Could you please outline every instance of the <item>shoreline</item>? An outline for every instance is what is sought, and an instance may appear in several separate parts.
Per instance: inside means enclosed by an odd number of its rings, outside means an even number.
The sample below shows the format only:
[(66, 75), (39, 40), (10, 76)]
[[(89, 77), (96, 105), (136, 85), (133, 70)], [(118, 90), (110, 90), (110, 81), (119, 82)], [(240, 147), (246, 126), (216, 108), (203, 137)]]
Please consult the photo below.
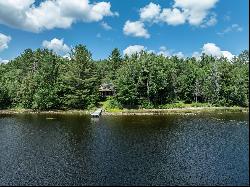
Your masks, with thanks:
[(162, 109), (137, 109), (125, 110), (117, 112), (104, 112), (103, 115), (127, 115), (158, 115), (177, 114), (187, 114), (185, 115), (192, 114), (204, 113), (215, 112), (238, 112), (247, 113), (249, 112), (249, 108), (241, 107), (186, 107), (184, 108), (180, 108)]
[[(130, 115), (155, 115), (176, 114), (195, 114), (199, 113), (220, 112), (240, 112), (247, 113), (249, 112), (249, 108), (243, 107), (184, 107), (186, 108), (181, 108), (161, 109), (124, 109), (117, 111), (107, 111), (103, 110), (102, 115), (107, 116), (111, 116)], [(94, 110), (53, 110), (43, 111), (28, 109), (7, 109), (5, 110), (0, 110), (0, 115), (23, 114), (66, 114), (64, 115), (72, 114), (85, 115), (89, 115)]]

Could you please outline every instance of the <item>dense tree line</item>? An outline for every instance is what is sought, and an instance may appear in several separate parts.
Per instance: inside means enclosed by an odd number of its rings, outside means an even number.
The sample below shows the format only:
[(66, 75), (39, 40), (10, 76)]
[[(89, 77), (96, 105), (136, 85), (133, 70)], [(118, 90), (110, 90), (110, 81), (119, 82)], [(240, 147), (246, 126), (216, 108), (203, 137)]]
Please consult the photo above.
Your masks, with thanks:
[(217, 58), (203, 54), (200, 59), (190, 58), (166, 57), (143, 51), (134, 55), (122, 57), (118, 49), (114, 49), (111, 54), (107, 59), (98, 61), (93, 60), (91, 54), (84, 45), (78, 45), (71, 51), (70, 58), (64, 58), (46, 49), (38, 49), (34, 51), (27, 49), (18, 57), (6, 64), (0, 64), (0, 108), (11, 108), (16, 107), (45, 110), (50, 109), (86, 109), (96, 106), (100, 100), (98, 89), (101, 83), (113, 83), (116, 93), (111, 102), (116, 106), (134, 108), (140, 106), (146, 108), (159, 108), (168, 103), (173, 103), (178, 101), (182, 101), (187, 103), (198, 102), (210, 103), (216, 106), (248, 106), (249, 96), (248, 81), (249, 83), (249, 52), (245, 51), (230, 61), (225, 58)]

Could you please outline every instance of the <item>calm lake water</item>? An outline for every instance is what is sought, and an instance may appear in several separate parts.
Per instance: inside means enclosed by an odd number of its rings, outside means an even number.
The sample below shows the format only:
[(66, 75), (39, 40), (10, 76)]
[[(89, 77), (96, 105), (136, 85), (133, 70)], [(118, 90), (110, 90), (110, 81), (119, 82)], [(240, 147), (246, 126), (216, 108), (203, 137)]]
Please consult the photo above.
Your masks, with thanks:
[(0, 116), (0, 185), (249, 185), (249, 124), (248, 113), (231, 113), (211, 114), (187, 115), (143, 116), (103, 116), (98, 120), (93, 120), (88, 116), (66, 115), (14, 115)]

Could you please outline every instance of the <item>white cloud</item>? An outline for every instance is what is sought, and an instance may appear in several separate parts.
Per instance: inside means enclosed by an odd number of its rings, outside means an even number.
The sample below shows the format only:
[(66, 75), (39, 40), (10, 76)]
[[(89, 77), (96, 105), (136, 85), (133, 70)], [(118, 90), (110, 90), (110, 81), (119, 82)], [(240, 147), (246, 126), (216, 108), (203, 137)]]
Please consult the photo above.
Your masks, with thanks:
[(155, 4), (151, 2), (152, 3), (150, 3), (146, 6), (140, 9), (140, 16), (141, 20), (146, 21), (157, 21), (156, 17), (157, 18), (158, 18), (160, 14), (161, 9), (160, 5)]
[(227, 33), (232, 32), (242, 32), (243, 30), (243, 28), (237, 24), (232, 24), (232, 25), (228, 27), (221, 32), (216, 33), (221, 36)]
[(234, 24), (231, 26), (233, 30), (234, 29), (236, 31), (240, 31), (240, 32), (244, 29), (237, 24)]
[(68, 28), (74, 23), (78, 21), (87, 22), (94, 22), (102, 20), (106, 16), (118, 16), (118, 13), (113, 13), (111, 10), (111, 4), (108, 2), (100, 2), (92, 4), (89, 3), (89, 0), (70, 0), (72, 1), (64, 0), (46, 0), (42, 2), (37, 6), (34, 4), (36, 0), (0, 0), (0, 24), (8, 25), (12, 27), (34, 32), (38, 32), (49, 29), (58, 28)]
[(192, 57), (196, 57), (200, 56), (200, 53), (196, 51), (194, 53), (193, 51)]
[[(145, 46), (139, 45), (131, 45), (133, 46), (128, 46), (123, 52), (124, 56), (126, 53), (129, 57), (130, 56), (135, 53), (138, 53), (143, 50), (144, 51), (145, 51), (148, 53), (154, 53), (158, 55), (162, 55), (165, 57), (177, 56), (179, 58), (185, 58), (185, 56), (183, 52), (175, 52), (175, 50), (169, 49), (165, 46), (161, 46), (158, 51), (156, 50), (148, 50)], [(199, 60), (201, 59), (202, 52), (203, 54), (204, 52), (207, 56), (208, 55), (219, 58), (222, 57), (229, 58), (227, 59), (231, 60), (236, 56), (231, 53), (232, 52), (221, 50), (216, 44), (212, 43), (207, 43), (203, 45), (201, 52), (195, 51), (191, 56)]]
[(208, 55), (217, 56), (221, 56), (221, 52), (220, 48), (213, 43), (207, 43), (205, 44), (204, 44), (202, 49), (202, 53), (204, 53)]
[(10, 60), (5, 60), (0, 58), (0, 64), (3, 63), (3, 64), (7, 64), (9, 61)]
[(230, 60), (231, 60), (236, 56), (234, 55), (228, 51), (221, 51), (223, 57), (225, 57), (229, 59)]
[(0, 52), (8, 48), (8, 44), (11, 40), (11, 37), (9, 36), (3, 35), (5, 34), (0, 33)]
[[(161, 10), (161, 6), (157, 4), (152, 3), (152, 2), (140, 9), (140, 20), (142, 21), (146, 21), (154, 23), (163, 22), (164, 22), (170, 25), (178, 25), (183, 24), (187, 22), (192, 25), (197, 26), (201, 26), (206, 27), (215, 25), (217, 23), (216, 14), (214, 13), (210, 14), (210, 9), (212, 9), (218, 1), (219, 0), (175, 0), (174, 4), (172, 7), (166, 8), (162, 8)], [(210, 18), (206, 18), (210, 15), (211, 15)]]
[(169, 25), (173, 25), (174, 26), (189, 23), (190, 25), (203, 27), (203, 28), (215, 25), (217, 22), (216, 13), (210, 13), (210, 9), (214, 7), (219, 0), (174, 0), (174, 5), (168, 8), (163, 8), (158, 4), (151, 2), (147, 5), (139, 10), (140, 14), (140, 20), (138, 21), (132, 22), (128, 20), (125, 24), (123, 30), (125, 35), (131, 35), (137, 37), (142, 37), (149, 38), (150, 36), (145, 27), (144, 22), (148, 22), (152, 24), (155, 23), (165, 23)]
[(177, 56), (179, 58), (184, 58), (186, 56), (181, 52), (176, 52), (178, 53), (174, 53), (173, 56)]
[(164, 55), (162, 56), (166, 57), (170, 56), (170, 53), (167, 51), (160, 51), (156, 53), (158, 54), (156, 55)]
[(2, 0), (0, 2), (2, 4), (7, 4), (12, 7), (19, 10), (27, 8), (31, 5), (29, 4), (32, 4), (36, 1), (34, 0), (4, 0), (6, 1)]
[(167, 47), (163, 46), (162, 45), (159, 49), (159, 52), (158, 50), (157, 55), (162, 55), (166, 57), (171, 56), (172, 51), (167, 49)]
[(182, 52), (178, 52), (174, 53), (174, 50), (170, 49), (166, 49), (168, 48), (164, 46), (162, 46), (159, 48), (159, 52), (157, 52), (157, 55), (162, 55), (166, 57), (175, 56), (179, 57), (180, 58), (184, 58), (185, 56)]
[(220, 58), (220, 57), (224, 57), (230, 59), (228, 60), (232, 60), (232, 59), (235, 55), (234, 56), (231, 52), (227, 51), (223, 51), (217, 46), (215, 45), (217, 44), (211, 43), (208, 43), (204, 44), (202, 49), (202, 53), (206, 53), (205, 54)]
[(133, 54), (138, 53), (143, 50), (144, 51), (148, 53), (153, 53), (157, 55), (163, 55), (165, 57), (177, 56), (179, 58), (183, 58), (185, 57), (183, 53), (182, 52), (178, 52), (174, 53), (174, 50), (168, 49), (166, 48), (168, 47), (162, 46), (160, 47), (158, 51), (154, 50), (149, 50), (145, 47), (141, 45), (131, 45), (133, 46), (129, 46), (124, 50), (123, 51), (124, 56), (126, 53), (129, 57), (130, 56)]
[(132, 22), (128, 20), (125, 24), (123, 28), (123, 31), (125, 35), (131, 35), (129, 36), (139, 37), (150, 38), (150, 36), (148, 32), (144, 27), (144, 23), (143, 23), (140, 21), (138, 21)]
[(143, 50), (145, 51), (146, 49), (144, 46), (140, 45), (131, 45), (133, 46), (129, 46), (124, 50), (123, 51), (124, 56), (126, 53), (129, 57), (130, 56), (133, 54), (138, 53)]
[(218, 1), (219, 0), (201, 0), (203, 1), (197, 0), (175, 0), (175, 4), (174, 5), (175, 7), (179, 7), (184, 9), (188, 9), (203, 10), (207, 10), (214, 7), (215, 5)]
[(105, 30), (111, 30), (112, 28), (110, 25), (105, 22), (102, 22), (101, 25)]
[(62, 57), (66, 59), (70, 60), (71, 58), (69, 53), (66, 54), (62, 56)]
[(204, 19), (205, 19), (208, 14), (210, 9), (213, 8), (218, 1), (218, 0), (179, 0), (175, 0), (174, 8), (175, 7), (177, 7), (184, 11), (188, 22), (192, 25), (198, 25), (202, 24)]
[(217, 22), (217, 15), (214, 13), (212, 13), (210, 17), (206, 20), (202, 23), (204, 24), (201, 24), (201, 27), (205, 28), (211, 26), (215, 25)]
[(201, 58), (201, 53), (200, 53), (196, 51), (194, 53), (193, 51), (192, 57), (196, 58), (198, 60), (202, 59)]
[(146, 52), (151, 53), (156, 53), (155, 50), (149, 50)]
[(219, 58), (222, 57), (224, 57), (228, 59), (229, 60), (231, 60), (236, 56), (231, 53), (232, 52), (226, 51), (222, 51), (216, 44), (212, 43), (207, 43), (203, 45), (202, 50), (201, 52), (197, 52), (197, 51), (192, 54), (192, 58), (193, 57), (199, 60), (201, 59), (202, 52), (203, 54), (204, 52), (204, 54)]
[(168, 23), (170, 25), (175, 25), (184, 24), (185, 22), (185, 18), (186, 20), (184, 13), (182, 12), (178, 9), (174, 8), (175, 9), (170, 9), (166, 8), (165, 10), (164, 8), (160, 16), (161, 21)]
[(45, 48), (52, 50), (58, 54), (65, 54), (69, 52), (70, 52), (70, 48), (65, 44), (64, 45), (64, 41), (63, 39), (59, 39), (55, 38), (50, 41), (46, 41), (48, 40), (43, 41), (42, 46)]

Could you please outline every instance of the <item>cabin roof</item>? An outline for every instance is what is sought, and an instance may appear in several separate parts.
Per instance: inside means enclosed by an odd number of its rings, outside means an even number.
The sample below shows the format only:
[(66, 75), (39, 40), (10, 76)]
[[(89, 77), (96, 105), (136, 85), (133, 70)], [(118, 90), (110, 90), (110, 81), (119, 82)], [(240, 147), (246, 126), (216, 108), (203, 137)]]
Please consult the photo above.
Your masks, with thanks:
[(114, 87), (113, 84), (109, 83), (104, 83), (100, 85), (99, 91), (114, 91)]

